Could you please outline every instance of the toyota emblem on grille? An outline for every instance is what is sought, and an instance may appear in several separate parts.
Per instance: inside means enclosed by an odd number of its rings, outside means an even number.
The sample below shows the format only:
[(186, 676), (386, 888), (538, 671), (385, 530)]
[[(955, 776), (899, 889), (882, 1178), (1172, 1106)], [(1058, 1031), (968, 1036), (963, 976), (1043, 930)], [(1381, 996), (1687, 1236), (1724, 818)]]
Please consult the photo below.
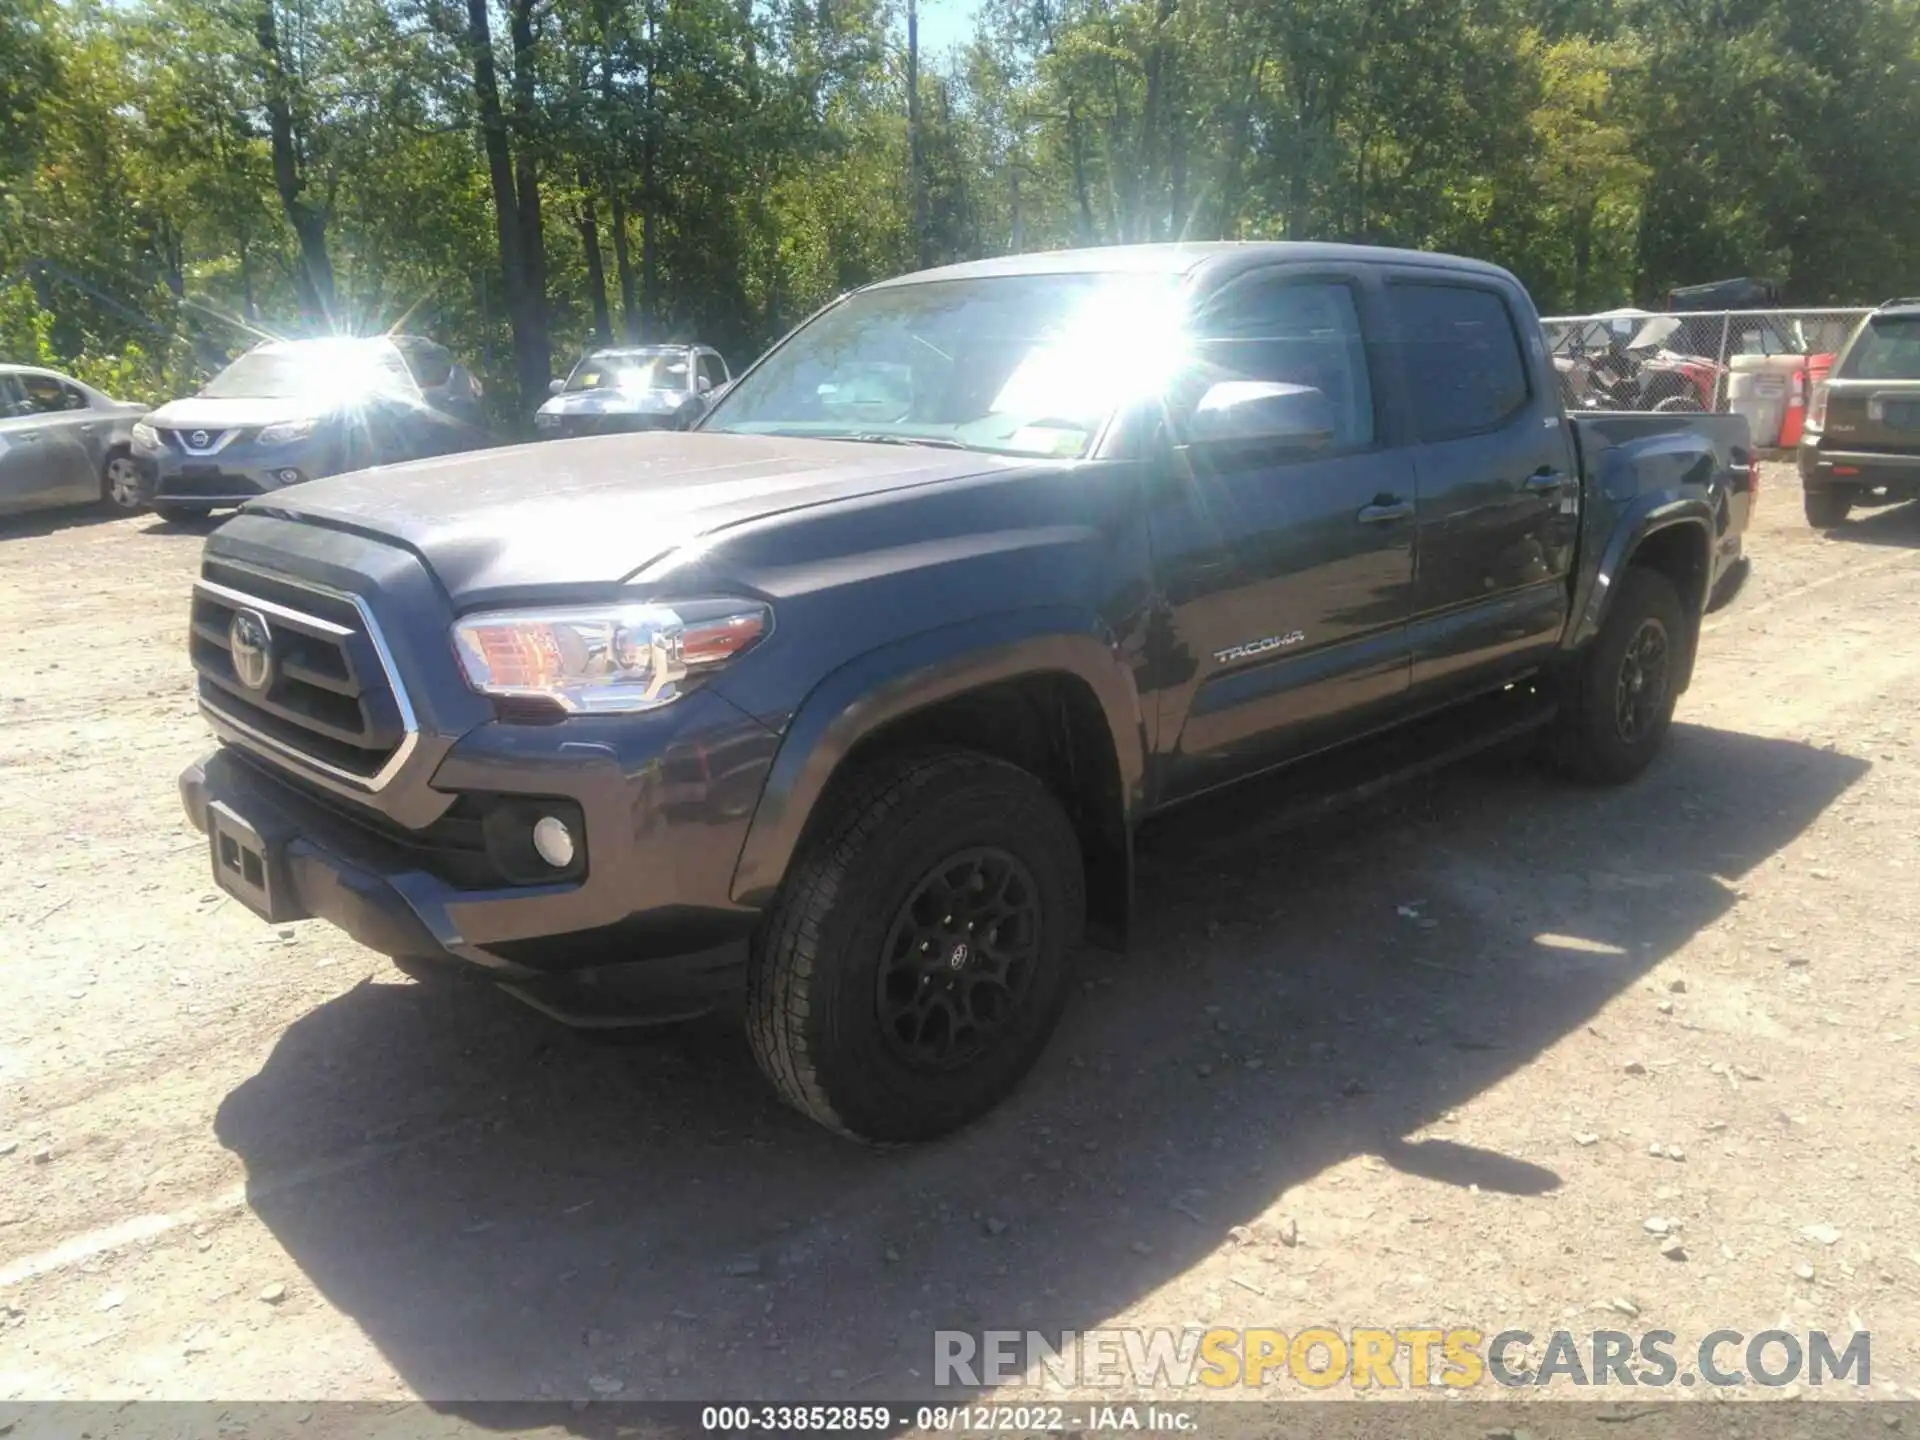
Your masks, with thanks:
[(233, 614), (228, 631), (230, 656), (235, 676), (246, 688), (255, 692), (265, 692), (273, 679), (273, 667), (271, 634), (264, 616), (253, 609), (240, 609)]
[(189, 442), (195, 450), (205, 450), (209, 444), (211, 439), (210, 433), (202, 428), (192, 432), (189, 438)]

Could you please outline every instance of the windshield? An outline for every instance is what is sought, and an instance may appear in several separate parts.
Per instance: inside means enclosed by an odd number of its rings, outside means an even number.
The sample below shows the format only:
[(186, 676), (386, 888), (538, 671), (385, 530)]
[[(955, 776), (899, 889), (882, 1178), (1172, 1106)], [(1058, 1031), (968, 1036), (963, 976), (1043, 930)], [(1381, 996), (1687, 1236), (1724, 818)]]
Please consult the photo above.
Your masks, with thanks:
[(384, 341), (320, 340), (255, 349), (236, 359), (203, 388), (201, 394), (207, 398), (297, 399), (321, 402), (378, 392), (410, 395), (417, 389), (401, 354)]
[(1862, 330), (1839, 372), (1841, 378), (1871, 380), (1920, 380), (1920, 316), (1889, 316), (1870, 320)]
[(1120, 405), (1161, 385), (1181, 359), (1178, 276), (1048, 274), (911, 283), (858, 293), (807, 325), (734, 386), (702, 429), (735, 433), (772, 433), (942, 444), (1007, 454), (1081, 457)]
[(689, 370), (686, 352), (598, 352), (575, 365), (563, 388), (568, 393), (605, 388), (628, 390), (664, 389), (681, 390), (689, 389)]

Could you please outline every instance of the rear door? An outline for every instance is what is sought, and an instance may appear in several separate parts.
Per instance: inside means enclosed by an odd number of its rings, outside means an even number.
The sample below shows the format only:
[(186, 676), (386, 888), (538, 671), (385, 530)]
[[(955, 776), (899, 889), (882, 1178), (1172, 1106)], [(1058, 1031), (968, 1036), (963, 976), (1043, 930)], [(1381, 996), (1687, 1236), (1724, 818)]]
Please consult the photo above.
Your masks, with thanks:
[(1547, 372), (1541, 329), (1522, 293), (1494, 278), (1461, 272), (1409, 270), (1388, 273), (1385, 290), (1394, 328), (1393, 346), (1414, 430), (1418, 499), (1415, 571), (1409, 636), (1414, 697), (1422, 705), (1498, 684), (1536, 665), (1561, 637), (1570, 603), (1569, 576), (1580, 515), (1577, 470), (1556, 387), (1542, 378)]
[(1190, 451), (1192, 471), (1159, 488), (1150, 521), (1155, 563), (1171, 628), (1170, 683), (1162, 689), (1163, 764), (1158, 798), (1170, 801), (1289, 760), (1383, 722), (1405, 700), (1408, 678), (1406, 627), (1413, 571), (1413, 468), (1376, 378), (1377, 358), (1366, 336), (1379, 321), (1379, 288), (1366, 267), (1273, 269), (1241, 274), (1200, 306), (1195, 323), (1201, 366), (1170, 403), (1166, 420), (1176, 435), (1207, 385), (1238, 380), (1308, 385), (1323, 391), (1336, 419), (1331, 441), (1313, 452), (1252, 450), (1210, 456)]

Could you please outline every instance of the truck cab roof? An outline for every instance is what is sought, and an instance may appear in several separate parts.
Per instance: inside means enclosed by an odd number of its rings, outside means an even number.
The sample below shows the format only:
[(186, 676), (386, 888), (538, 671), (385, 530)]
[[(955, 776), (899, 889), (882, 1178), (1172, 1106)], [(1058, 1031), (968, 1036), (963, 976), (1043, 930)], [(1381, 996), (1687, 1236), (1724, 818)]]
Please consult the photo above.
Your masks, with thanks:
[(1467, 258), (1378, 246), (1292, 241), (1222, 241), (1195, 243), (1161, 243), (1067, 249), (988, 258), (929, 269), (888, 279), (864, 288), (881, 289), (938, 281), (1038, 275), (1122, 273), (1184, 275), (1205, 267), (1232, 270), (1277, 264), (1315, 263), (1392, 264), (1508, 278), (1508, 272), (1491, 263)]

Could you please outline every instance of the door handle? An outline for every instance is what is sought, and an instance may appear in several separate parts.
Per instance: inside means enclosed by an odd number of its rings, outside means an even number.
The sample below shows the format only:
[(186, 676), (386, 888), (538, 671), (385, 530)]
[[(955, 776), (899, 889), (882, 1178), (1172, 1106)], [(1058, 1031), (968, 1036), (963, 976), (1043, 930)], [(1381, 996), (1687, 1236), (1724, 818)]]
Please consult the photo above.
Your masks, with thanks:
[(1388, 495), (1382, 495), (1358, 512), (1357, 519), (1362, 524), (1375, 524), (1395, 522), (1410, 517), (1414, 512), (1413, 502)]
[(1524, 483), (1527, 491), (1538, 494), (1556, 493), (1565, 484), (1565, 477), (1557, 472), (1542, 471), (1529, 476)]

